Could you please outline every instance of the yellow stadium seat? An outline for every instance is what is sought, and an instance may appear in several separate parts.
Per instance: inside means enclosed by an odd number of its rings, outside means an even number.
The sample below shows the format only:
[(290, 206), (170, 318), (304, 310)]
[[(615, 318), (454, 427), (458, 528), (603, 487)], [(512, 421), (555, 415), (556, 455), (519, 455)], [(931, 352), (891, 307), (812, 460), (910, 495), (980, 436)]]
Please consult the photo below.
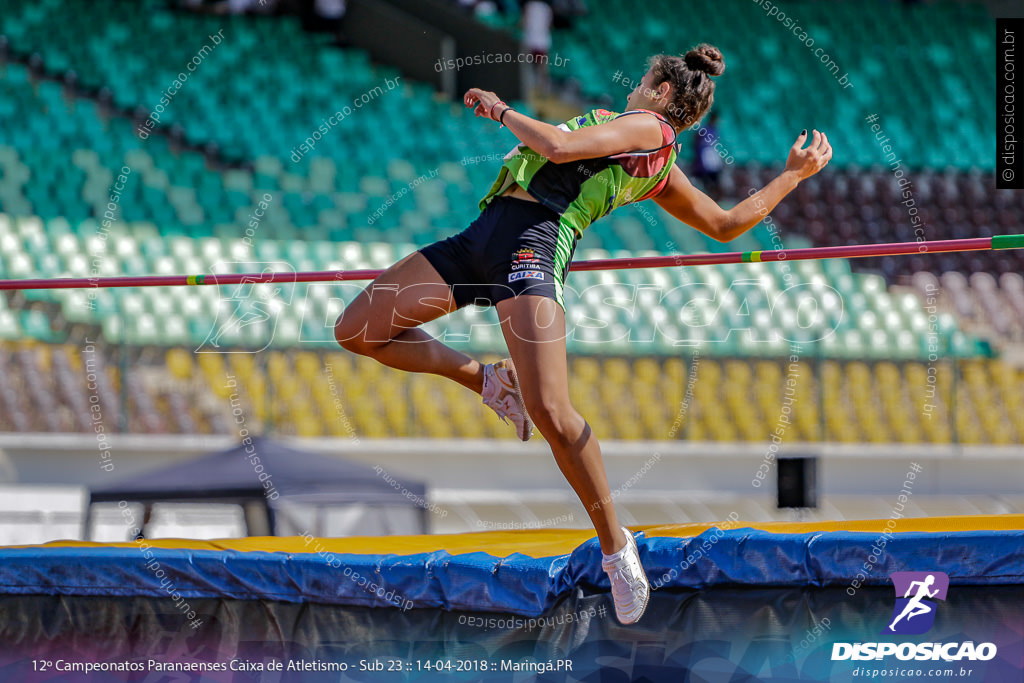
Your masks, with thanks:
[[(181, 347), (168, 350), (165, 356), (165, 362), (168, 370), (174, 379), (185, 380), (189, 380), (193, 378), (194, 372), (193, 355)], [(199, 357), (213, 354), (197, 354)]]

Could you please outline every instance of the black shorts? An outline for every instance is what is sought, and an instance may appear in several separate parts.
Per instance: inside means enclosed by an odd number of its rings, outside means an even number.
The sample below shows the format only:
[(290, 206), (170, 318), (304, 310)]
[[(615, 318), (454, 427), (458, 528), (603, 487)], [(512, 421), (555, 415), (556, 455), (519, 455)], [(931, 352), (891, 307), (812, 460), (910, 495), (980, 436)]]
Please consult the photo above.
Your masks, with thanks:
[(482, 306), (492, 306), (505, 299), (524, 294), (534, 294), (554, 299), (564, 308), (563, 287), (577, 242), (575, 232), (571, 227), (560, 224), (558, 213), (538, 203), (516, 198), (500, 196), (493, 199), (476, 220), (460, 233), (419, 250), (451, 288), (455, 303), (459, 307), (472, 303)]

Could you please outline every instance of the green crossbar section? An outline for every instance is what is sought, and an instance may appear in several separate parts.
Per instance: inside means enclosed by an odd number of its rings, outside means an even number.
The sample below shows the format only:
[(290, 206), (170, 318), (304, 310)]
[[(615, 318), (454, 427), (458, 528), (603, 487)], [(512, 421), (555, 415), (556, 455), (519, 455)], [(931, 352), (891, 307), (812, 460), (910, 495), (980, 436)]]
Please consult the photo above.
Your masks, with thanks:
[(1008, 249), (1024, 248), (1024, 234), (1020, 234), (1016, 235), (1005, 235), (993, 236), (991, 246), (993, 250)]

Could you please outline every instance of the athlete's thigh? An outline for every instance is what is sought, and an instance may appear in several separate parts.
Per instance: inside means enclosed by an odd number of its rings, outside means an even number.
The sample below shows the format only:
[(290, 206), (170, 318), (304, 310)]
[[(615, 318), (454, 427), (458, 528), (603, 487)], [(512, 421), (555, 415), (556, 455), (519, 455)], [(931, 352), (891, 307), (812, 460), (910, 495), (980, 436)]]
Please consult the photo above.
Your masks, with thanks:
[(453, 311), (456, 307), (449, 286), (425, 257), (418, 251), (404, 258), (383, 272), (352, 301), (339, 318), (336, 325), (336, 337), (341, 341), (364, 333), (366, 342), (386, 342), (404, 330), (416, 327)]

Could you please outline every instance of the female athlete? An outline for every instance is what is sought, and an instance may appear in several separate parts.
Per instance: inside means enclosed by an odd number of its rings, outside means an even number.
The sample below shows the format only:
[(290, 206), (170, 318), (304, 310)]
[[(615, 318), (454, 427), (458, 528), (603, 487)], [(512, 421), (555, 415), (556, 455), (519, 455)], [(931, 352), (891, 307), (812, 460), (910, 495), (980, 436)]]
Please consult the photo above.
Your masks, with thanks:
[[(724, 243), (753, 227), (804, 179), (821, 170), (833, 156), (826, 136), (815, 131), (807, 147), (807, 130), (801, 132), (790, 150), (784, 171), (756, 194), (726, 210), (694, 187), (675, 164), (678, 133), (700, 120), (712, 105), (716, 77), (725, 70), (720, 50), (702, 43), (683, 57), (656, 55), (639, 85), (629, 94), (623, 114), (597, 109), (555, 127), (515, 111), (492, 92), (474, 88), (464, 95), (465, 106), (507, 127), (521, 142), (507, 155), (494, 184), (480, 203), (481, 215), (462, 232), (410, 254), (379, 276), (348, 306), (336, 323), (335, 337), (343, 348), (399, 370), (431, 373), (449, 378), (482, 395), (483, 403), (516, 428), (520, 440), (529, 440), (535, 425), (550, 446), (558, 466), (585, 507), (597, 532), (618, 618), (624, 624), (636, 623), (647, 606), (649, 587), (632, 534), (618, 523), (596, 435), (569, 400), (562, 290), (577, 240), (592, 222), (625, 204), (651, 199), (677, 219)], [(418, 326), (471, 303), (496, 307), (511, 358), (486, 366), (429, 336)]]

